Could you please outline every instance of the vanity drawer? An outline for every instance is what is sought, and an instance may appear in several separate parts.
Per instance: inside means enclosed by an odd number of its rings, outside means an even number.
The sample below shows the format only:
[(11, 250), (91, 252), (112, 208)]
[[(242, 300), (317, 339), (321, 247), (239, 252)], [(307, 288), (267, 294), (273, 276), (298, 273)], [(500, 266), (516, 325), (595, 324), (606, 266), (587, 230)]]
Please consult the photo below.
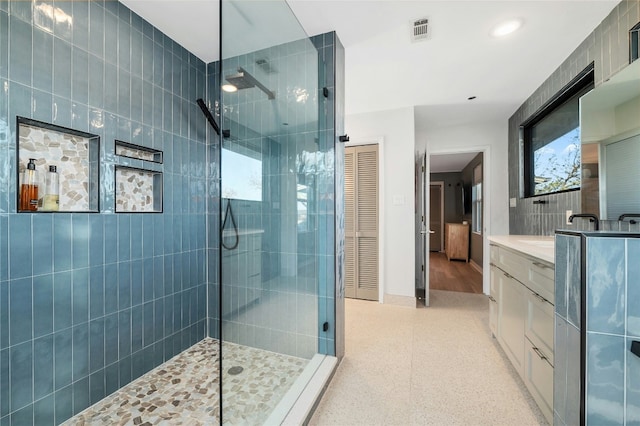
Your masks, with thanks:
[(499, 259), (499, 254), (500, 248), (496, 245), (491, 244), (490, 247), (490, 262), (493, 264), (498, 264), (500, 260)]
[(537, 260), (528, 259), (528, 264), (526, 269), (527, 273), (526, 281), (523, 281), (530, 289), (541, 296), (552, 304), (555, 304), (555, 287), (554, 266), (545, 262)]
[(501, 248), (499, 251), (499, 260), (496, 265), (511, 276), (522, 283), (525, 283), (528, 278), (528, 271), (531, 261), (523, 256), (506, 249)]

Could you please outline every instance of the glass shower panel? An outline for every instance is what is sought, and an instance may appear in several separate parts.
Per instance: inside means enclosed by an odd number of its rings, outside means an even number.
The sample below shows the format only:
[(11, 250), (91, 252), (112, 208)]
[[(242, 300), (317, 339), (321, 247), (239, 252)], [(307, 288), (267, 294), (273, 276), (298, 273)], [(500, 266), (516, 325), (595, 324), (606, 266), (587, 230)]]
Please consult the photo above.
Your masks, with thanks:
[(318, 361), (320, 324), (318, 318), (320, 277), (326, 278), (326, 266), (320, 260), (320, 248), (329, 232), (318, 224), (322, 204), (334, 201), (321, 199), (319, 174), (334, 160), (320, 150), (319, 119), (318, 51), (306, 34), (285, 1), (252, 1), (222, 0), (221, 13), (222, 52), (219, 72), (221, 88), (221, 127), (224, 135), (221, 146), (221, 238), (220, 293), (222, 373), (222, 416), (225, 423), (278, 423), (287, 410), (287, 401), (299, 384), (301, 373)]

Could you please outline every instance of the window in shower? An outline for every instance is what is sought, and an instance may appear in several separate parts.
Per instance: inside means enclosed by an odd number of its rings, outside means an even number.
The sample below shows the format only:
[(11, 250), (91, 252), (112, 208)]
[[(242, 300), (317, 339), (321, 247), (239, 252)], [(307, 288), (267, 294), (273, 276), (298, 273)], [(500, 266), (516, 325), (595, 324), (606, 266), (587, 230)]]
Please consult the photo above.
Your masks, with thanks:
[(247, 152), (242, 153), (223, 148), (221, 152), (222, 162), (222, 175), (223, 179), (222, 194), (223, 198), (247, 200), (252, 201), (262, 201), (262, 160), (254, 158), (260, 154)]

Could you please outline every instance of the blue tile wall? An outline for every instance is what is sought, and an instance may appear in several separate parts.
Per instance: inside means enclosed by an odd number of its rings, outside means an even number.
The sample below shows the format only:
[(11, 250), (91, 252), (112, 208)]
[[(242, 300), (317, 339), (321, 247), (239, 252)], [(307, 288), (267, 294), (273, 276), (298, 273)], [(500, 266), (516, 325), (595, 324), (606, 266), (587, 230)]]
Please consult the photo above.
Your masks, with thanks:
[[(206, 336), (207, 314), (207, 261), (213, 251), (207, 238), (207, 211), (215, 206), (205, 203), (212, 167), (207, 165), (207, 124), (194, 100), (207, 94), (207, 65), (117, 1), (54, 2), (57, 9), (71, 18), (53, 20), (37, 6), (44, 2), (16, 1), (0, 3), (0, 424), (58, 424)], [(101, 136), (101, 161), (100, 214), (16, 214), (15, 126), (17, 114)], [(113, 177), (115, 164), (147, 168), (164, 173), (164, 208), (161, 214), (114, 214)], [(138, 160), (123, 159), (114, 155), (115, 138), (165, 151), (164, 164), (147, 165)]]
[[(563, 62), (547, 79), (518, 109), (509, 119), (508, 134), (508, 163), (509, 197), (518, 198), (517, 206), (509, 209), (509, 226), (511, 234), (552, 235), (555, 229), (567, 229), (565, 210), (571, 210), (575, 213), (582, 211), (580, 190), (546, 196), (547, 204), (534, 204), (535, 198), (520, 198), (520, 183), (522, 179), (519, 126), (524, 122), (593, 61), (595, 66), (595, 83), (597, 87), (617, 72), (629, 64), (628, 57), (629, 41), (628, 32), (640, 19), (640, 0), (623, 0), (611, 12)], [(571, 229), (588, 230), (590, 225), (587, 220)], [(601, 229), (617, 229), (617, 221), (603, 226)], [(635, 232), (640, 231), (637, 226)]]
[(586, 413), (586, 423), (593, 425), (619, 425), (624, 424), (625, 407), (624, 402), (625, 384), (624, 377), (626, 340), (620, 336), (603, 335), (596, 333), (587, 333), (587, 375), (588, 379), (586, 385), (587, 398)]
[[(629, 258), (634, 260), (627, 263), (627, 269), (626, 273), (627, 279), (627, 301), (634, 301), (640, 300), (640, 262), (635, 261), (635, 256), (640, 254), (640, 240), (627, 240), (627, 249)], [(627, 303), (626, 335), (640, 339), (640, 304), (636, 303)]]
[(626, 269), (625, 240), (620, 238), (588, 238), (587, 243), (587, 253), (586, 266), (588, 273), (586, 279), (587, 299), (586, 303), (587, 323), (587, 330), (597, 332), (620, 335), (625, 333), (626, 312), (626, 284), (625, 275)]
[(626, 416), (626, 421), (628, 425), (636, 425), (640, 424), (640, 384), (637, 379), (640, 375), (640, 357), (634, 355), (629, 352), (633, 341), (637, 341), (637, 338), (633, 339), (629, 338), (626, 341), (625, 350), (627, 354), (626, 361), (626, 404), (625, 408)]
[[(636, 302), (640, 286), (638, 264), (637, 260), (640, 255), (640, 234), (603, 232), (583, 234), (556, 234), (556, 264), (567, 264), (566, 268), (556, 268), (555, 350), (554, 381), (554, 412), (559, 424), (578, 424), (580, 417), (580, 396), (584, 398), (586, 424), (638, 424), (638, 388), (636, 380), (640, 358), (630, 352), (632, 342), (638, 339), (638, 316)], [(586, 272), (579, 280), (579, 287), (568, 282), (571, 268)], [(584, 304), (578, 303), (574, 313), (571, 307), (571, 287), (575, 287), (575, 298), (579, 301), (584, 290)], [(580, 387), (581, 372), (579, 359), (585, 364), (584, 389)], [(572, 321), (572, 316), (586, 316), (586, 323)], [(566, 256), (577, 247), (580, 252), (571, 258)], [(586, 340), (586, 350), (581, 352), (581, 336)]]

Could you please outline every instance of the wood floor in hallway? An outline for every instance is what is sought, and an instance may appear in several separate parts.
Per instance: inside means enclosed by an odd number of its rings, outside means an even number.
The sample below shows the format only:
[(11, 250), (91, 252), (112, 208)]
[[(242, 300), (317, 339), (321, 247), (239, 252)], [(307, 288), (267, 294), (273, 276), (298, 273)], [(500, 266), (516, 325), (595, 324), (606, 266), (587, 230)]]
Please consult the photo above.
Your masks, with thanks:
[(430, 252), (429, 259), (430, 264), (429, 269), (429, 287), (433, 290), (442, 290), (481, 294), (483, 291), (482, 274), (472, 267), (471, 264), (463, 261), (455, 260), (449, 261), (444, 253), (434, 252)]
[(458, 292), (430, 291), (431, 308), (407, 308), (354, 299), (346, 299), (346, 353), (311, 420), (310, 425), (337, 425), (341, 426), (362, 425), (509, 425), (518, 426), (547, 424), (522, 381), (490, 333), (488, 326), (488, 300), (486, 296)]

